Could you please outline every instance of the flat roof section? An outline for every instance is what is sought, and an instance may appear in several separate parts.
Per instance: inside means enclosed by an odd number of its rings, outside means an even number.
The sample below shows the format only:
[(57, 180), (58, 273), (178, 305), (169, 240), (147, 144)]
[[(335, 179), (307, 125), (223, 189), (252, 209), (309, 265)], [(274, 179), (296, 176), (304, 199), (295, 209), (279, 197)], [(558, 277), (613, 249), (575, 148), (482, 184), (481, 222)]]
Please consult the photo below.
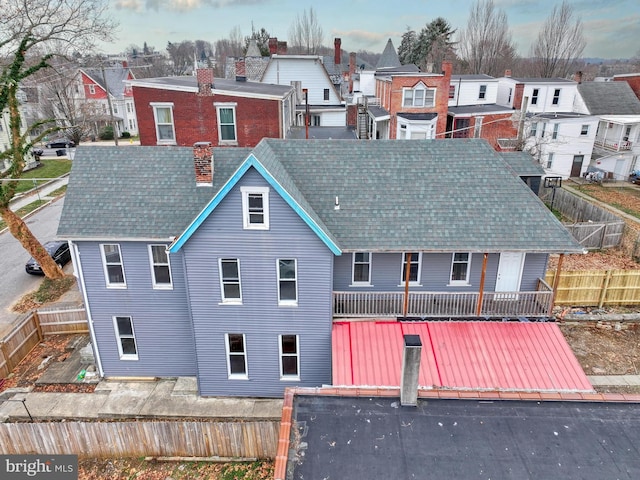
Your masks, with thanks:
[(418, 407), (402, 407), (398, 397), (342, 397), (296, 395), (293, 404), (287, 478), (320, 479), (324, 478), (391, 479), (554, 479), (573, 480), (640, 479), (640, 408), (638, 404), (550, 401), (546, 402), (466, 400), (418, 400)]
[(552, 323), (450, 321), (434, 322), (355, 321), (333, 323), (333, 386), (399, 387), (402, 364), (403, 334), (419, 335), (423, 343), (418, 387), (424, 389), (440, 388), (464, 390), (571, 392), (593, 392), (594, 389), (556, 324)]

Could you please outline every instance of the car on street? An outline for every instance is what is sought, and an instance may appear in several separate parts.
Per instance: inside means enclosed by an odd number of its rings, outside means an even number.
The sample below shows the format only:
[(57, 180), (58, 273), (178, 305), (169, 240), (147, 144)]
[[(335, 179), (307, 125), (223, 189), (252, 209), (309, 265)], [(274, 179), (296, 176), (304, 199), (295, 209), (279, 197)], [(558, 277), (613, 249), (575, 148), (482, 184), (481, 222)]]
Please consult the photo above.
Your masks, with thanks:
[[(56, 263), (62, 268), (71, 260), (70, 249), (67, 241), (48, 241), (43, 246)], [(25, 265), (25, 269), (26, 273), (34, 275), (45, 275), (39, 263), (32, 257)]]
[(65, 137), (60, 137), (49, 141), (45, 143), (45, 147), (49, 149), (65, 148), (69, 147), (70, 148), (75, 147), (75, 142)]

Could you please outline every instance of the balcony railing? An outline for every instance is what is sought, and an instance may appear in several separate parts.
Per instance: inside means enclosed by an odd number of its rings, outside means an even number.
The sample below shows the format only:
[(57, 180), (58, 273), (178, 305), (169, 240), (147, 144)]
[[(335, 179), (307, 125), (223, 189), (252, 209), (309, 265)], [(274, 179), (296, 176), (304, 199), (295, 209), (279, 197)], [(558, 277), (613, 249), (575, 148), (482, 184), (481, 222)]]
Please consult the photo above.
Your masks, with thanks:
[(631, 150), (632, 146), (632, 142), (621, 140), (623, 141), (608, 140), (600, 139), (596, 138), (594, 143), (596, 145), (612, 151), (626, 151)]
[[(484, 292), (478, 316), (479, 292), (409, 292), (407, 317), (433, 318), (440, 317), (460, 318), (467, 317), (547, 317), (551, 309), (553, 296), (552, 289), (543, 280), (538, 279), (538, 291), (524, 292)], [(404, 316), (404, 292), (333, 292), (334, 317), (343, 318), (392, 318)]]

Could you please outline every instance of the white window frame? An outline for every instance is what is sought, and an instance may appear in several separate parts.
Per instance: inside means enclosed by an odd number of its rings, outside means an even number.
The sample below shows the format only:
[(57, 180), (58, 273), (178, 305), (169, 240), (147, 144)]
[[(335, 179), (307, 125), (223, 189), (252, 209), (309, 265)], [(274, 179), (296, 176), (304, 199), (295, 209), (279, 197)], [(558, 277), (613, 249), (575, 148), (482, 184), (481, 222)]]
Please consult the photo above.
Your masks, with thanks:
[[(469, 277), (471, 268), (472, 254), (471, 252), (453, 252), (451, 258), (451, 264), (449, 280), (449, 286), (457, 286), (464, 285), (466, 286), (470, 284)], [(465, 280), (453, 280), (454, 265), (457, 264), (467, 263), (466, 264)], [(464, 254), (468, 255), (466, 262), (456, 261), (456, 254)]]
[[(126, 289), (127, 287), (126, 277), (124, 267), (121, 246), (120, 248), (120, 244), (114, 243), (107, 243), (103, 244), (100, 244), (100, 250), (105, 278), (106, 288), (115, 289)], [(108, 267), (115, 265), (119, 265), (122, 272), (123, 282), (111, 282), (110, 279)], [(118, 262), (113, 262), (109, 263), (106, 256), (105, 249), (106, 246), (116, 246), (117, 248), (120, 261)]]
[[(227, 362), (228, 379), (233, 380), (249, 380), (248, 371), (247, 348), (246, 338), (245, 334), (235, 333), (226, 333), (225, 336), (226, 364)], [(231, 355), (236, 356), (242, 356), (244, 361), (244, 369), (245, 373), (241, 374), (231, 372)], [(242, 338), (242, 343), (243, 349), (242, 353), (236, 352), (231, 352), (230, 339), (230, 335), (240, 335)]]
[(483, 121), (483, 117), (481, 116), (477, 116), (479, 117), (475, 117), (474, 128), (474, 138), (481, 138), (482, 129)]
[(539, 96), (539, 88), (535, 88), (532, 90), (531, 105), (537, 105)]
[(559, 105), (560, 101), (560, 99), (561, 89), (557, 88), (559, 89), (554, 89), (554, 93), (552, 99), (552, 105)]
[(511, 104), (512, 96), (512, 89), (510, 86), (508, 89), (508, 98), (507, 103), (510, 104)]
[[(218, 137), (220, 145), (238, 145), (237, 126), (237, 103), (233, 102), (215, 102), (214, 105), (216, 109), (217, 122), (218, 128)], [(233, 114), (233, 131), (234, 139), (223, 139), (222, 132), (222, 125), (220, 115), (220, 111), (223, 109), (231, 109)]]
[[(352, 252), (352, 286), (371, 286), (372, 264), (372, 252)], [(356, 265), (364, 265), (364, 264), (368, 265), (368, 279), (365, 281), (356, 281), (355, 278)], [(366, 262), (362, 261), (356, 262), (356, 255), (364, 254), (368, 255), (368, 259)]]
[(89, 94), (94, 95), (95, 95), (96, 91), (95, 86), (94, 84), (90, 84), (88, 85), (89, 89)]
[(547, 158), (546, 169), (551, 169), (553, 164), (554, 154), (554, 152), (549, 152)]
[[(278, 306), (298, 306), (298, 277), (297, 258), (277, 258), (276, 261), (277, 287), (278, 293)], [(294, 279), (280, 279), (280, 261), (284, 261), (282, 260), (293, 261), (294, 263)], [(295, 300), (287, 299), (283, 300), (281, 297), (281, 282), (293, 282), (295, 286)]]
[(417, 277), (416, 281), (409, 281), (409, 285), (416, 286), (420, 286), (422, 262), (422, 252), (406, 252), (402, 252), (401, 257), (401, 263), (400, 282), (399, 286), (404, 286), (405, 282), (404, 280), (404, 276), (406, 269), (406, 254), (411, 253), (411, 263), (416, 263), (415, 258), (415, 253), (418, 253), (418, 261), (417, 259), (418, 266)]
[(486, 99), (487, 87), (487, 85), (485, 84), (479, 86), (479, 94), (478, 99)]
[[(278, 335), (279, 353), (280, 380), (287, 381), (300, 381), (300, 356), (299, 339), (299, 335), (288, 334), (286, 335)], [(296, 357), (296, 375), (289, 374), (285, 374), (283, 368), (283, 357)], [(283, 352), (283, 337), (295, 337), (295, 346), (296, 348), (295, 353), (287, 353)]]
[[(136, 340), (134, 327), (132, 317), (128, 315), (118, 315), (112, 317), (113, 325), (116, 338), (118, 351), (120, 360), (132, 361), (136, 361), (139, 359), (138, 354), (137, 340)], [(125, 354), (123, 350), (122, 341), (124, 339), (133, 339), (136, 354)], [(128, 319), (131, 327), (131, 334), (122, 334), (119, 327), (118, 322), (120, 318), (124, 319)]]
[(330, 89), (326, 88), (325, 88), (323, 92), (323, 99), (326, 103), (327, 102), (330, 100)]
[[(252, 229), (257, 230), (268, 230), (270, 225), (269, 218), (269, 187), (251, 187), (247, 186), (245, 187), (241, 187), (243, 219), (243, 228), (250, 230)], [(251, 223), (251, 217), (249, 209), (249, 197), (252, 195), (262, 195), (263, 211), (262, 210), (263, 219), (263, 223)]]
[(554, 139), (554, 140), (558, 138), (559, 127), (559, 123), (554, 123), (553, 126), (552, 135), (552, 139)]
[(535, 137), (537, 136), (537, 132), (538, 122), (531, 122), (530, 127), (529, 137)]
[[(416, 86), (403, 88), (403, 96), (402, 107), (432, 107), (435, 105), (436, 89), (425, 86), (424, 83), (420, 82)], [(420, 98), (416, 98), (416, 92), (421, 92), (422, 96)], [(429, 98), (430, 103), (426, 103)]]
[[(150, 104), (153, 109), (155, 129), (156, 131), (156, 143), (159, 145), (176, 145), (176, 137), (175, 126), (174, 111), (173, 113), (174, 106), (173, 102), (151, 102)], [(171, 123), (164, 123), (160, 124), (158, 121), (158, 109), (169, 109), (171, 119)], [(165, 126), (170, 125), (171, 127), (172, 138), (161, 139), (160, 131), (159, 126)]]
[[(169, 255), (167, 251), (167, 245), (163, 244), (149, 244), (148, 247), (149, 258), (151, 270), (152, 283), (154, 289), (167, 290), (173, 289), (171, 269)], [(169, 283), (158, 283), (156, 276), (155, 269), (156, 266), (161, 267), (165, 267), (168, 269), (169, 279)], [(153, 253), (154, 247), (158, 247), (162, 248), (165, 252), (166, 256), (166, 263), (155, 263), (154, 257)]]
[[(242, 304), (242, 286), (241, 281), (240, 258), (219, 258), (218, 261), (221, 296), (221, 304)], [(237, 279), (237, 284), (239, 289), (239, 298), (232, 298), (234, 297), (227, 298), (225, 294), (225, 285), (227, 284), (231, 285), (236, 283), (236, 282), (226, 281), (223, 276), (223, 270), (222, 266), (223, 262), (230, 262), (235, 260), (238, 275)]]
[(589, 134), (589, 124), (582, 124), (581, 127), (580, 136), (588, 136)]

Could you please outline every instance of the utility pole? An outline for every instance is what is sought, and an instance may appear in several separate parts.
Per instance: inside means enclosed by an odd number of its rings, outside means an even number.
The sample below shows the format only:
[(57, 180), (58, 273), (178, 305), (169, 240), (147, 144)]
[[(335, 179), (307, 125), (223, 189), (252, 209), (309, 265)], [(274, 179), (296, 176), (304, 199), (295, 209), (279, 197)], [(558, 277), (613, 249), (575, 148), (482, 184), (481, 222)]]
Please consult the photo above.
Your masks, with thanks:
[(115, 146), (118, 146), (117, 123), (114, 118), (112, 105), (108, 86), (105, 73), (104, 65), (101, 63), (101, 71), (107, 97), (107, 101), (109, 108), (109, 113), (112, 125), (114, 142), (115, 142)]

